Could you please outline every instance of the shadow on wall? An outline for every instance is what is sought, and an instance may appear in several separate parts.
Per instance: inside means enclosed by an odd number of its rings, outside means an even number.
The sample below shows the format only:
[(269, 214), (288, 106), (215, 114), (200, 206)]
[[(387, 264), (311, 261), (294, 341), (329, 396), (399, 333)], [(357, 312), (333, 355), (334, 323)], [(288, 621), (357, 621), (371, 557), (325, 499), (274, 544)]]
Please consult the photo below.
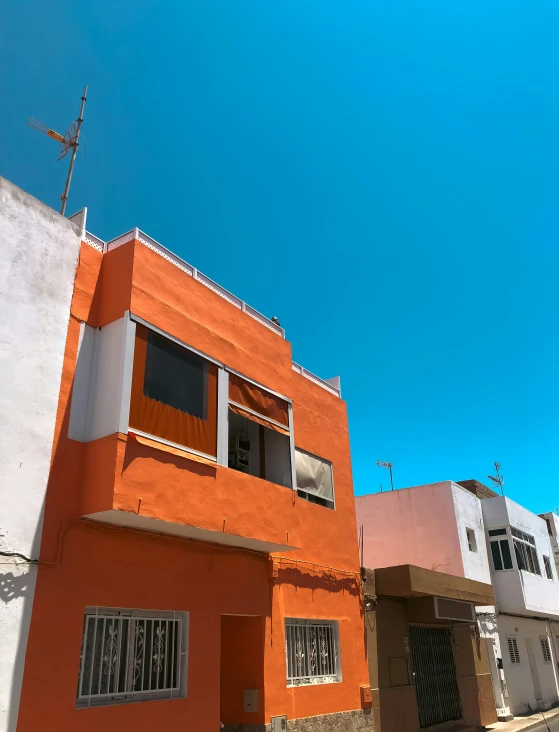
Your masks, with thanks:
[(361, 594), (360, 582), (357, 576), (340, 576), (328, 571), (317, 569), (315, 571), (309, 570), (303, 570), (296, 566), (281, 567), (281, 565), (278, 570), (278, 575), (276, 580), (276, 584), (290, 584), (302, 588), (313, 590), (322, 590), (333, 593), (336, 592), (345, 592), (358, 598)]
[[(0, 662), (7, 665), (13, 658), (13, 666), (7, 669), (10, 688), (2, 694), (8, 705), (6, 716), (6, 732), (15, 732), (17, 723), (24, 668), (33, 604), (33, 598), (37, 575), (37, 565), (15, 558), (11, 561), (6, 557), (2, 557), (2, 565), (0, 569), (0, 603), (2, 618), (0, 625), (0, 634), (6, 644), (12, 638), (16, 647), (13, 655), (6, 649), (3, 653)], [(38, 556), (44, 506), (43, 502), (31, 546), (33, 559)]]

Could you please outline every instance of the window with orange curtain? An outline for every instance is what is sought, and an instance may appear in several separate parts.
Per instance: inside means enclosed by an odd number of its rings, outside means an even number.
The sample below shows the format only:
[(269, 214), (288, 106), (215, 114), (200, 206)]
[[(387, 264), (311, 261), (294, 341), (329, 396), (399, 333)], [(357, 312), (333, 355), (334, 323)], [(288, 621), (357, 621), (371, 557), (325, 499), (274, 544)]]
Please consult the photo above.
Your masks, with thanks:
[(191, 351), (143, 326), (138, 323), (136, 331), (129, 426), (140, 431), (213, 457), (217, 456), (217, 367)]

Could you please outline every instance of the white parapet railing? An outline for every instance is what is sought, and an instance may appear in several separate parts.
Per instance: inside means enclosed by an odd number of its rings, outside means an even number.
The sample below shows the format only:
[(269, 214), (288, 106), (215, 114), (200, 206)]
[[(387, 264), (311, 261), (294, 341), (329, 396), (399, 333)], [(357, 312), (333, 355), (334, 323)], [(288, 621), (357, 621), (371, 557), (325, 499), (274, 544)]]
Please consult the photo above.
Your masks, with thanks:
[[(132, 240), (137, 240), (187, 274), (248, 315), (279, 336), (285, 339), (285, 331), (277, 323), (263, 315), (179, 257), (173, 253), (164, 246), (137, 228), (136, 228), (106, 243), (86, 230), (84, 237), (86, 242), (99, 251), (108, 252)], [(298, 364), (293, 363), (293, 370), (335, 395), (341, 397), (340, 381), (338, 377), (325, 380), (316, 376)]]

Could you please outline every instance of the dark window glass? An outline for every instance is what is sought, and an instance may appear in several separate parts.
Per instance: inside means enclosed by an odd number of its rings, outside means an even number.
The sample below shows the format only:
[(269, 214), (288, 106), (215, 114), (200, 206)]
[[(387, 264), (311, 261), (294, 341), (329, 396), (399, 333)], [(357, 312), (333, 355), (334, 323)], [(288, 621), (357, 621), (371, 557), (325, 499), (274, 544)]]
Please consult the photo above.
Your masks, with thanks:
[(502, 528), (500, 529), (489, 530), (488, 533), (489, 536), (493, 536), (506, 535), (506, 529)]
[(524, 545), (520, 542), (513, 540), (516, 558), (519, 570), (527, 570), (527, 562), (526, 558)]
[(499, 542), (495, 541), (490, 543), (493, 558), (493, 562), (495, 570), (502, 570), (503, 568), (499, 546)]
[(550, 560), (547, 556), (543, 555), (544, 567), (545, 567), (546, 577), (552, 581), (553, 577)]
[(145, 396), (203, 420), (207, 420), (207, 365), (204, 360), (174, 342), (148, 331), (143, 392)]
[(304, 499), (312, 503), (314, 503), (330, 508), (334, 509), (334, 502), (326, 499), (322, 497), (306, 492), (302, 490), (297, 491), (299, 497)]
[(512, 559), (508, 540), (501, 540), (500, 542), (503, 561), (504, 569), (512, 569), (513, 567)]

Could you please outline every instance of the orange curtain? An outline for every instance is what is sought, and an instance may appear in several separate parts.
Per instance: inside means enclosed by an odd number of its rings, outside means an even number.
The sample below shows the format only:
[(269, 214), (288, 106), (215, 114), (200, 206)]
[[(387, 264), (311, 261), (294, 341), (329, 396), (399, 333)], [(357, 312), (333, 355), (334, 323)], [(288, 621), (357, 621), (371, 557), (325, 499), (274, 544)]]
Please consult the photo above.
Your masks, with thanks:
[[(288, 410), (288, 406), (287, 402), (231, 373), (229, 376), (229, 400), (250, 409), (259, 414), (283, 425), (288, 429), (289, 425)], [(271, 425), (262, 421), (263, 426), (271, 427)], [(248, 413), (242, 415), (252, 418)]]
[(147, 327), (137, 324), (136, 333), (129, 423), (131, 427), (146, 433), (212, 456), (217, 456), (217, 366), (208, 362), (207, 407), (207, 419), (204, 420), (158, 401), (144, 396), (144, 382), (147, 346)]
[(257, 416), (250, 412), (246, 411), (242, 408), (230, 403), (228, 408), (233, 412), (258, 424), (269, 429), (285, 435), (289, 436), (289, 430), (273, 423), (263, 418)]

